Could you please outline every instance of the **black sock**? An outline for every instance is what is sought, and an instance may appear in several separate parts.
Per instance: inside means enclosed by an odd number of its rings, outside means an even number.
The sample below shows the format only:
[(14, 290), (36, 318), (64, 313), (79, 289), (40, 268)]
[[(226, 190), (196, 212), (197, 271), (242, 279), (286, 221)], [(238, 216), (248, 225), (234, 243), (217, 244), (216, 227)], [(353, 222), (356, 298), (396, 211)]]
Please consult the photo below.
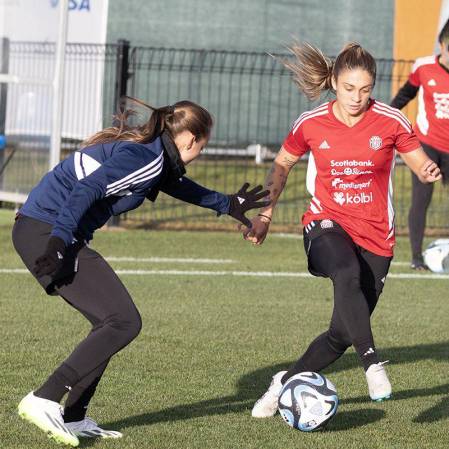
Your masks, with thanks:
[(76, 384), (78, 380), (78, 374), (71, 368), (68, 365), (62, 364), (47, 380), (41, 387), (34, 391), (35, 396), (56, 402), (60, 402), (64, 395), (71, 389), (72, 385)]
[(365, 371), (367, 371), (369, 367), (373, 364), (375, 364), (379, 363), (378, 355), (374, 347), (369, 347), (368, 349), (361, 354), (359, 354), (359, 356), (363, 365)]
[(99, 376), (92, 384), (87, 387), (78, 385), (72, 388), (66, 401), (64, 409), (63, 417), (65, 422), (75, 422), (83, 420), (86, 416), (87, 410), (88, 405), (95, 392), (97, 386), (100, 379)]

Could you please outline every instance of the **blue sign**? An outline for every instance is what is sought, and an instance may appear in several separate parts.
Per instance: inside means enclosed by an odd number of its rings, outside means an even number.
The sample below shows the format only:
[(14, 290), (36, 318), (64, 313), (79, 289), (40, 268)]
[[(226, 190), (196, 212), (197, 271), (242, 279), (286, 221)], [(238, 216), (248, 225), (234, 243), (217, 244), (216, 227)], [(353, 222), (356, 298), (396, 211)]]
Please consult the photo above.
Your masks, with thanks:
[[(90, 0), (69, 0), (68, 8), (70, 12), (71, 11), (74, 10), (81, 11), (83, 10), (90, 11)], [(50, 3), (52, 8), (56, 8), (58, 6), (59, 0), (50, 0)]]

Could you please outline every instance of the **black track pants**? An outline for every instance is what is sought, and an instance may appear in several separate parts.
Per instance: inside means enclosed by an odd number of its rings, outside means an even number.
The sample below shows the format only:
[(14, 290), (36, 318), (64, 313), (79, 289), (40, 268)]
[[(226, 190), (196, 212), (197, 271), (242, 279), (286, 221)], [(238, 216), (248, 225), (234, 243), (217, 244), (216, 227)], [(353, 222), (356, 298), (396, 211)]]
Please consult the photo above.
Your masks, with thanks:
[[(96, 390), (92, 386), (96, 386), (111, 356), (131, 342), (138, 334), (141, 328), (141, 317), (128, 292), (114, 271), (99, 254), (86, 246), (77, 249), (78, 272), (54, 282), (55, 291), (83, 315), (92, 325), (91, 330), (55, 372), (59, 370), (70, 382), (71, 387), (79, 386)], [(13, 230), (13, 243), (18, 253), (27, 267), (31, 271), (37, 257), (43, 254), (52, 228), (49, 224), (27, 217), (21, 216), (16, 220)], [(45, 289), (49, 285), (47, 280), (37, 279)], [(58, 342), (49, 342), (50, 347)]]
[[(416, 175), (412, 172), (412, 200), (408, 218), (410, 245), (411, 245), (412, 259), (422, 259), (422, 247), (426, 222), (426, 217), (428, 208), (431, 202), (434, 188), (434, 183), (425, 184), (420, 182)], [(429, 158), (436, 162), (440, 168), (443, 175), (443, 183), (449, 182), (449, 153), (439, 151), (428, 145), (422, 143), (422, 147)]]
[(311, 229), (310, 235), (305, 231), (304, 242), (308, 254), (309, 268), (312, 274), (330, 278), (334, 287), (334, 307), (329, 329), (314, 340), (301, 358), (295, 363), (284, 377), (284, 381), (298, 372), (307, 371), (320, 371), (329, 365), (341, 356), (349, 346), (353, 345), (365, 367), (364, 358), (368, 356), (366, 364), (376, 363), (375, 347), (370, 322), (370, 316), (374, 309), (381, 293), (390, 264), (391, 258), (374, 254), (354, 244), (348, 234), (334, 222), (331, 228), (321, 228), (320, 221), (315, 221), (315, 230)]

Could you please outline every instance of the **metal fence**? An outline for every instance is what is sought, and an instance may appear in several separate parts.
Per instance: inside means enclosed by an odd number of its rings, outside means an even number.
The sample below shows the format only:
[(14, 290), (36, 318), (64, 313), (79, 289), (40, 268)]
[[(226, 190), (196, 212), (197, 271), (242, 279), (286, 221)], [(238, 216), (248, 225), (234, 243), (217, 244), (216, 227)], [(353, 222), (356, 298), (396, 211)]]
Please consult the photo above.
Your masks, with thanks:
[[(48, 169), (52, 116), (52, 89), (51, 85), (54, 68), (56, 47), (54, 43), (25, 42), (9, 42), (4, 46), (8, 49), (2, 56), (3, 67), (9, 74), (17, 76), (24, 81), (0, 85), (6, 105), (0, 129), (5, 133), (8, 144), (5, 150), (0, 149), (0, 167), (3, 168), (0, 180), (1, 199), (17, 198), (21, 202)], [(118, 45), (68, 44), (66, 48), (65, 63), (64, 102), (62, 122), (62, 144), (63, 156), (77, 148), (79, 143), (85, 136), (93, 133), (103, 126), (105, 114), (109, 123), (113, 108), (115, 89)]]
[[(74, 150), (82, 132), (87, 135), (102, 126), (109, 125), (117, 98), (124, 94), (140, 98), (155, 106), (170, 104), (182, 99), (190, 99), (206, 107), (215, 116), (215, 126), (206, 154), (188, 168), (188, 175), (210, 188), (230, 193), (236, 190), (244, 181), (263, 182), (271, 157), (275, 154), (292, 123), (299, 114), (315, 106), (299, 93), (286, 70), (275, 57), (264, 53), (133, 47), (126, 41), (120, 41), (116, 44), (103, 46), (82, 44), (68, 44), (66, 57), (67, 71), (63, 128), (63, 144), (68, 151)], [(193, 224), (216, 221), (213, 213), (180, 202), (161, 194), (156, 203), (150, 203), (122, 217), (125, 222), (154, 224), (183, 221)], [(305, 209), (308, 197), (305, 188), (305, 163), (299, 163), (291, 175), (278, 207), (276, 222), (285, 225), (298, 224), (300, 211)], [(389, 102), (391, 96), (406, 80), (411, 67), (411, 61), (378, 60), (378, 75), (374, 95), (379, 100)], [(37, 44), (11, 43), (10, 63), (20, 70), (20, 63), (36, 73), (52, 70), (52, 65), (44, 55), (55, 50), (50, 44)], [(397, 221), (398, 227), (406, 227), (407, 210), (410, 203), (410, 174), (404, 166), (398, 166), (395, 180)], [(435, 190), (434, 197), (428, 216), (428, 228), (449, 228), (449, 204), (447, 191), (439, 185)], [(13, 161), (0, 182), (13, 182), (22, 172), (31, 169), (26, 162), (33, 154), (31, 149), (23, 147), (14, 167)], [(33, 182), (23, 183), (25, 189), (30, 187), (45, 170), (44, 166), (34, 165), (33, 176), (25, 176)], [(101, 123), (89, 119), (90, 111), (101, 101)], [(12, 90), (8, 90), (8, 111), (13, 111), (15, 98)], [(102, 84), (98, 84), (98, 70), (102, 70)], [(101, 97), (91, 94), (100, 90)], [(408, 109), (412, 119), (415, 111)], [(261, 162), (261, 155), (269, 162)]]
[[(293, 122), (300, 114), (316, 105), (300, 94), (291, 80), (288, 72), (278, 60), (282, 55), (271, 56), (264, 53), (194, 50), (136, 47), (130, 53), (130, 76), (127, 90), (130, 95), (161, 105), (170, 104), (182, 98), (187, 98), (202, 104), (215, 115), (216, 123), (210, 143), (210, 148), (228, 148), (219, 155), (206, 155), (187, 168), (190, 176), (209, 187), (226, 192), (234, 191), (245, 181), (263, 183), (269, 164), (256, 164), (255, 159), (248, 156), (247, 146), (258, 143), (273, 153), (278, 149)], [(154, 224), (181, 221), (198, 222), (216, 222), (214, 214), (161, 195), (157, 203), (140, 208), (126, 215), (126, 221)], [(305, 189), (305, 179), (306, 163), (300, 163), (292, 173), (277, 208), (275, 223), (286, 225), (299, 223), (300, 214), (307, 206), (309, 196)], [(374, 94), (375, 98), (388, 103), (392, 95), (407, 79), (413, 61), (377, 60), (378, 73)], [(411, 189), (411, 179), (409, 171), (406, 167), (399, 165), (396, 170), (395, 186), (396, 222), (398, 227), (406, 228)], [(433, 203), (429, 210), (427, 223), (429, 228), (449, 228), (449, 203), (447, 191), (439, 185), (435, 189)], [(413, 119), (412, 105), (405, 109)]]

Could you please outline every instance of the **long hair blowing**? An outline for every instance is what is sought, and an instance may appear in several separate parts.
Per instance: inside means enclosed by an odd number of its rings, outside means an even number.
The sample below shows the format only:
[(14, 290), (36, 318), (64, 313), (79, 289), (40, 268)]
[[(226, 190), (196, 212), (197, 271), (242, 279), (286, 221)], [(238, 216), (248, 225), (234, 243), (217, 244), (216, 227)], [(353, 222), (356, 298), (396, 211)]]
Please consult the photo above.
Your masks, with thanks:
[[(118, 113), (114, 115), (113, 126), (104, 129), (87, 138), (83, 141), (81, 146), (84, 147), (99, 143), (106, 143), (114, 141), (130, 141), (140, 143), (148, 143), (152, 141), (165, 131), (167, 131), (173, 139), (180, 133), (186, 130), (191, 132), (197, 140), (209, 137), (213, 123), (212, 117), (206, 109), (193, 102), (186, 100), (179, 101), (173, 105), (156, 108), (138, 99), (130, 97), (122, 97)], [(143, 107), (151, 111), (150, 117), (144, 124), (138, 125), (130, 125), (131, 118), (135, 116), (139, 107)]]
[(314, 100), (318, 99), (323, 91), (332, 90), (332, 78), (337, 79), (339, 74), (344, 70), (351, 70), (359, 68), (367, 71), (372, 76), (374, 84), (376, 77), (376, 62), (372, 55), (359, 44), (355, 42), (347, 43), (334, 61), (324, 55), (320, 49), (306, 42), (303, 43), (295, 42), (287, 48), (293, 56), (293, 59), (285, 58), (279, 59), (282, 63), (292, 74), (293, 81), (298, 87), (310, 100)]

